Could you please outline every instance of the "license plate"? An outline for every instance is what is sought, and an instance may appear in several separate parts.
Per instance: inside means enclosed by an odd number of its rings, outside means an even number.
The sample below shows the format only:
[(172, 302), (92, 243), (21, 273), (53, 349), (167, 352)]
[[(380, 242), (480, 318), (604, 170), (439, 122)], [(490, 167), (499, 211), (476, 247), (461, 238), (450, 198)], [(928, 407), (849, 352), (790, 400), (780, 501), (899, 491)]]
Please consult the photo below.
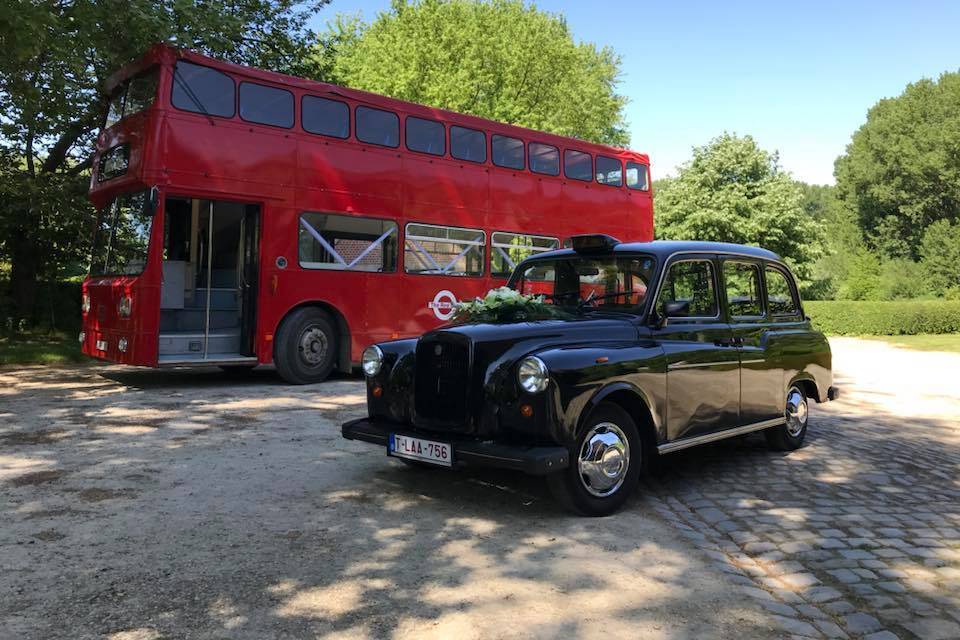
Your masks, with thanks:
[(391, 434), (388, 446), (388, 455), (422, 461), (443, 466), (452, 466), (452, 448), (450, 444), (432, 441), (395, 434)]
[(107, 349), (107, 341), (103, 340), (97, 340), (95, 346), (97, 351), (106, 351)]

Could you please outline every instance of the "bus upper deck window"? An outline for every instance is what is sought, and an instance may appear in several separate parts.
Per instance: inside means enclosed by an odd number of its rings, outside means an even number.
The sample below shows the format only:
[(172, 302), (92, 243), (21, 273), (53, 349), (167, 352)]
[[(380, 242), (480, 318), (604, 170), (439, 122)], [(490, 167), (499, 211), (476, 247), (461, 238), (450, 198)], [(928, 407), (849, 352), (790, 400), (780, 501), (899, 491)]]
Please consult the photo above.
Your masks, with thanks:
[(357, 106), (356, 111), (356, 136), (358, 140), (371, 144), (395, 148), (399, 146), (399, 119), (397, 115), (388, 111), (362, 106)]
[(559, 152), (557, 148), (551, 145), (541, 143), (531, 142), (528, 146), (529, 164), (531, 172), (555, 176), (559, 175)]
[(486, 161), (486, 138), (483, 132), (467, 128), (456, 126), (451, 126), (450, 130), (451, 146), (451, 154), (454, 158), (472, 162), (482, 163)]
[(441, 156), (446, 153), (445, 130), (443, 123), (411, 116), (406, 118), (405, 125), (405, 138), (407, 148), (414, 151)]
[(232, 118), (236, 111), (236, 91), (233, 79), (225, 74), (210, 68), (180, 60), (175, 67), (172, 94), (172, 105), (181, 110), (228, 118)]
[(349, 115), (349, 108), (347, 104), (339, 101), (307, 95), (302, 98), (301, 111), (302, 127), (306, 132), (344, 139), (349, 137), (350, 130)]
[(593, 181), (593, 172), (591, 156), (587, 153), (573, 150), (565, 150), (564, 155), (564, 173), (567, 178), (583, 181)]
[(522, 140), (515, 138), (504, 136), (494, 134), (491, 139), (492, 159), (493, 163), (497, 166), (519, 170), (525, 169), (524, 152), (524, 144)]
[(596, 181), (601, 184), (618, 187), (623, 185), (623, 173), (621, 161), (619, 159), (598, 155), (596, 158)]
[(263, 85), (243, 81), (240, 85), (239, 99), (240, 115), (243, 120), (250, 122), (285, 128), (291, 128), (294, 123), (294, 101), (293, 94), (285, 90)]
[(636, 162), (628, 161), (626, 164), (626, 183), (628, 188), (636, 190), (646, 191), (649, 189), (648, 170), (648, 166)]

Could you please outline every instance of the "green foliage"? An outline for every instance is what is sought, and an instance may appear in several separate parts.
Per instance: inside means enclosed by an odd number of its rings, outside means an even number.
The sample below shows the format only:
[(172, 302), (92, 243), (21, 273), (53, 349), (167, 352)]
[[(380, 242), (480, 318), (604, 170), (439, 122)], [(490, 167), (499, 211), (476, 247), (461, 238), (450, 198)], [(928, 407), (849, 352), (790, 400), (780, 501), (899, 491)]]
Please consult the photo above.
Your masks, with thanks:
[(725, 133), (704, 146), (693, 149), (693, 159), (681, 167), (678, 176), (659, 181), (655, 194), (655, 230), (658, 238), (732, 242), (760, 246), (778, 253), (791, 263), (800, 281), (809, 281), (812, 263), (820, 255), (819, 224), (803, 209), (803, 194), (798, 184), (779, 168), (777, 154), (762, 150), (750, 136), (741, 137)]
[(803, 308), (811, 318), (815, 327), (827, 334), (836, 335), (903, 335), (960, 333), (960, 301), (932, 300), (911, 300), (907, 301), (806, 301)]
[(921, 244), (920, 252), (922, 256), (927, 284), (932, 291), (940, 295), (945, 295), (949, 289), (960, 289), (960, 220), (952, 224), (946, 220), (938, 220), (929, 226), (924, 233)]
[(79, 0), (68, 2), (49, 0), (0, 0), (0, 39), (4, 49), (0, 61), (0, 179), (0, 259), (11, 263), (12, 298), (21, 317), (32, 314), (37, 279), (57, 279), (76, 271), (85, 260), (92, 233), (93, 213), (84, 196), (90, 179), (87, 171), (96, 129), (102, 122), (107, 105), (103, 89), (107, 77), (158, 41), (166, 41), (242, 63), (301, 73), (309, 72), (314, 37), (306, 28), (306, 20), (328, 0), (301, 3), (293, 0)]
[(870, 338), (875, 340), (882, 341), (894, 346), (922, 351), (934, 351), (960, 353), (960, 333), (949, 334), (929, 335), (925, 334), (900, 336), (892, 337), (888, 336)]
[(620, 58), (610, 48), (575, 42), (563, 17), (538, 10), (522, 0), (394, 0), (389, 10), (380, 13), (370, 25), (349, 18), (339, 20), (321, 39), (321, 53), (314, 61), (318, 68), (332, 71), (333, 82), (420, 103), (582, 139), (622, 145), (628, 141), (623, 115), (626, 99), (615, 92), (620, 73)]
[(901, 300), (921, 298), (929, 294), (926, 278), (927, 265), (904, 258), (894, 258), (883, 261), (881, 265), (878, 298), (882, 300)]
[(860, 247), (850, 259), (847, 266), (847, 273), (838, 291), (838, 298), (846, 300), (880, 300), (882, 262), (878, 256), (864, 247)]
[(885, 256), (919, 258), (925, 229), (938, 220), (957, 221), (960, 213), (960, 73), (944, 73), (937, 82), (927, 79), (911, 84), (899, 97), (882, 100), (869, 110), (866, 122), (854, 135), (845, 155), (837, 160), (835, 172), (840, 199), (854, 210), (869, 242)]

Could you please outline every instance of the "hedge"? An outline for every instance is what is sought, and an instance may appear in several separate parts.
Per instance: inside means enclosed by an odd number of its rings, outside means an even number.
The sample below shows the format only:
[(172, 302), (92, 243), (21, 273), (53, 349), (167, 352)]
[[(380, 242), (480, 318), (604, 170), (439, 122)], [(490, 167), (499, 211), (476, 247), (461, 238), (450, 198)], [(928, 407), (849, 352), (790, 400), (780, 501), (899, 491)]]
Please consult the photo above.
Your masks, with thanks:
[(960, 300), (907, 300), (903, 301), (810, 301), (804, 302), (804, 310), (810, 316), (815, 327), (827, 335), (903, 335), (960, 333)]

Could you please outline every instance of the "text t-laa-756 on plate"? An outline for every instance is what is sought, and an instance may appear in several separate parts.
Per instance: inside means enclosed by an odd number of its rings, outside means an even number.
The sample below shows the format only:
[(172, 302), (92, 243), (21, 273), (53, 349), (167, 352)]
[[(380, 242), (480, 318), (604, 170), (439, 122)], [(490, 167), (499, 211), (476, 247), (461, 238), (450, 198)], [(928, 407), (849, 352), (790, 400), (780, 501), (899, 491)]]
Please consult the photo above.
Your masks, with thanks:
[(450, 444), (405, 436), (397, 434), (391, 434), (388, 445), (388, 455), (445, 466), (452, 467), (452, 450)]

